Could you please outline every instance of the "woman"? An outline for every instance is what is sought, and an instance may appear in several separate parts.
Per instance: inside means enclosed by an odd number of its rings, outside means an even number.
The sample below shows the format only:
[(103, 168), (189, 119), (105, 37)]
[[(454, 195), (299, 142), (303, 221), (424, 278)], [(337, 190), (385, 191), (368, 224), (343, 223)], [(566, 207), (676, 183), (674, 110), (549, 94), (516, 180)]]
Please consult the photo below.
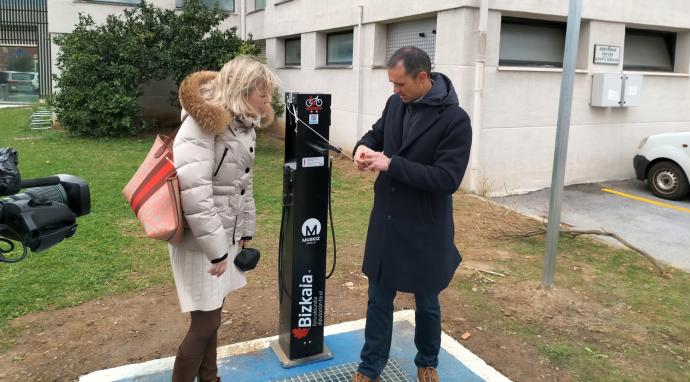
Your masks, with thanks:
[(218, 72), (199, 72), (189, 75), (182, 83), (179, 90), (183, 121), (173, 145), (174, 163), (177, 170), (181, 192), (182, 206), (188, 227), (180, 245), (169, 245), (173, 273), (182, 312), (191, 312), (191, 325), (177, 352), (173, 372), (173, 381), (190, 382), (197, 376), (201, 382), (218, 381), (216, 361), (217, 331), (219, 327), (224, 299), (229, 292), (246, 284), (246, 277), (233, 263), (236, 254), (255, 234), (256, 220), (255, 205), (252, 194), (252, 171), (255, 157), (256, 127), (269, 125), (275, 116), (270, 105), (272, 91), (277, 86), (277, 78), (264, 64), (247, 57), (239, 57), (230, 61)]

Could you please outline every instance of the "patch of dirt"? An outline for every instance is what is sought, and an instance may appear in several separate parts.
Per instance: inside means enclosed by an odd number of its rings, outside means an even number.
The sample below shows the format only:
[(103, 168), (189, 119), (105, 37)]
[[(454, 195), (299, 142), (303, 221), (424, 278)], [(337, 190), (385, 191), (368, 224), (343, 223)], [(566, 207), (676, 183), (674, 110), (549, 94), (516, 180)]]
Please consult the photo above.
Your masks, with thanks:
[[(569, 377), (550, 367), (545, 360), (541, 359), (536, 349), (531, 345), (514, 336), (507, 334), (492, 324), (496, 317), (489, 316), (479, 307), (467, 301), (456, 291), (450, 288), (441, 294), (441, 304), (443, 311), (443, 330), (481, 358), (488, 364), (495, 368), (514, 381), (570, 381)], [(460, 338), (466, 333), (471, 333), (470, 337), (466, 341)]]
[(581, 338), (592, 337), (606, 333), (611, 333), (643, 339), (646, 334), (642, 327), (631, 326), (629, 322), (618, 324), (616, 318), (627, 311), (629, 306), (622, 303), (614, 306), (606, 306), (592, 299), (583, 292), (576, 289), (563, 289), (556, 286), (550, 290), (543, 290), (537, 282), (530, 281), (513, 284), (497, 284), (492, 290), (493, 295), (508, 314), (519, 314), (521, 318), (529, 320), (539, 321), (554, 329), (562, 331), (572, 336), (577, 336)]

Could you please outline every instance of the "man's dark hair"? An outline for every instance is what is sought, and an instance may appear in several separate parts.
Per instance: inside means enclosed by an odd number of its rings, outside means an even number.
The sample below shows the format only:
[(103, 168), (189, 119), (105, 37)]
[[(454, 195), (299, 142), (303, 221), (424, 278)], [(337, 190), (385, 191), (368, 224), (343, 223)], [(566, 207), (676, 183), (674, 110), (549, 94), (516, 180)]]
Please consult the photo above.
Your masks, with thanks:
[(398, 63), (402, 61), (407, 74), (414, 78), (421, 72), (426, 72), (429, 77), (431, 77), (431, 60), (427, 53), (421, 49), (413, 46), (407, 46), (397, 50), (390, 58), (386, 66), (389, 69), (395, 67)]

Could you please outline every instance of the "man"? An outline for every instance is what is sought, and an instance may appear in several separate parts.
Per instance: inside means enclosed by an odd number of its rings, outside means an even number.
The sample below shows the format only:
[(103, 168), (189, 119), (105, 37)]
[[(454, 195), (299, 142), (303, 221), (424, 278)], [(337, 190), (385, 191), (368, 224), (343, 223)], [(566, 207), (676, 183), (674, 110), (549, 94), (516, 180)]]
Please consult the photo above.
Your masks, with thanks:
[(415, 359), (419, 382), (438, 382), (439, 378), (436, 370), (441, 341), (441, 321), (439, 293), (448, 286), (461, 259), (454, 242), (452, 195), (459, 187), (468, 163), (471, 143), (471, 129), (469, 117), (458, 105), (458, 98), (449, 78), (440, 73), (431, 73), (431, 60), (425, 52), (415, 47), (404, 47), (394, 53), (387, 64), (389, 80), (393, 83), (394, 94), (387, 101), (382, 116), (355, 146), (355, 164), (359, 170), (379, 171), (374, 190), (375, 194), (364, 255), (363, 271), (369, 278), (368, 303), (364, 344), (361, 354), (361, 363), (352, 381), (359, 382), (379, 381), (389, 356), (392, 336), (393, 302), (397, 291), (414, 293), (416, 302), (416, 325), (414, 341), (418, 351)]

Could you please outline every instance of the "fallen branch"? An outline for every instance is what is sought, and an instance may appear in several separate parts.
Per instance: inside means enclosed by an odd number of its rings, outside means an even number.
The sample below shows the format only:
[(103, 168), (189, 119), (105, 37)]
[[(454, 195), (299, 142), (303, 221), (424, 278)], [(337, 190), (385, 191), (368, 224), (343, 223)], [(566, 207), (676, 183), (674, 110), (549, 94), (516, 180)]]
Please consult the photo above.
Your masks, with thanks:
[(468, 266), (465, 265), (464, 268), (476, 271), (498, 276), (505, 277), (507, 275), (492, 271), (491, 271), (475, 268)]
[(643, 256), (652, 263), (662, 276), (666, 274), (663, 269), (659, 264), (650, 254), (643, 250), (631, 244), (625, 240), (615, 233), (608, 232), (603, 230), (569, 230), (565, 232), (567, 232), (575, 234), (575, 237), (582, 235), (599, 235), (606, 236), (614, 238), (627, 247)]
[(495, 280), (485, 275), (479, 271), (477, 270), (475, 270), (476, 276), (477, 274), (478, 279), (483, 279), (493, 283), (495, 283)]
[[(646, 258), (657, 269), (660, 274), (665, 277), (667, 276), (663, 269), (655, 259), (647, 252), (631, 244), (615, 233), (610, 232), (603, 230), (583, 230), (561, 229), (560, 234), (571, 239), (577, 238), (578, 236), (585, 235), (595, 235), (611, 237), (617, 240), (630, 249)], [(501, 235), (500, 238), (524, 238), (542, 235), (546, 233), (546, 229), (541, 229), (539, 230), (521, 234), (507, 235)]]

